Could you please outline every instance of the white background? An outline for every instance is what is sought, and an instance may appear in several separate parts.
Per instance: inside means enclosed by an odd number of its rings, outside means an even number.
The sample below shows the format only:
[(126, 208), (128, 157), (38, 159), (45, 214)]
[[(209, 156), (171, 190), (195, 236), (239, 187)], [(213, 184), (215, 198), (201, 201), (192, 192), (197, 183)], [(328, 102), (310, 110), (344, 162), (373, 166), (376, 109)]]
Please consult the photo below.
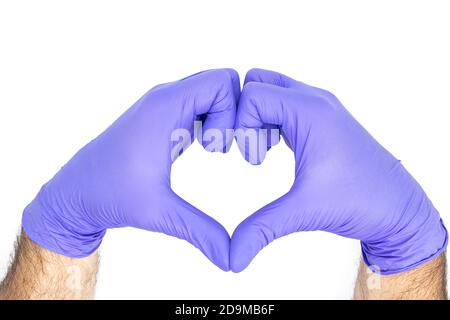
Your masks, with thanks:
[[(449, 1), (229, 1), (0, 1), (0, 277), (5, 273), (20, 224), (22, 210), (33, 198), (40, 187), (82, 146), (100, 133), (146, 91), (156, 84), (178, 79), (201, 70), (220, 67), (234, 67), (244, 77), (246, 71), (254, 66), (280, 71), (302, 81), (332, 91), (364, 126), (407, 167), (424, 188), (446, 222), (450, 224), (449, 170), (450, 104), (450, 14)], [(331, 298), (351, 298), (360, 250), (358, 241), (318, 232), (292, 235), (276, 241), (260, 253), (247, 270), (240, 274), (226, 273), (214, 266), (198, 251), (186, 242), (163, 235), (131, 229), (109, 230), (101, 248), (101, 261), (96, 298)], [(288, 190), (293, 180), (294, 156), (283, 143), (270, 151), (263, 165), (255, 167), (243, 161), (235, 145), (228, 155), (207, 153), (196, 143), (174, 164), (172, 186), (180, 195), (224, 224), (230, 234), (243, 218)]]

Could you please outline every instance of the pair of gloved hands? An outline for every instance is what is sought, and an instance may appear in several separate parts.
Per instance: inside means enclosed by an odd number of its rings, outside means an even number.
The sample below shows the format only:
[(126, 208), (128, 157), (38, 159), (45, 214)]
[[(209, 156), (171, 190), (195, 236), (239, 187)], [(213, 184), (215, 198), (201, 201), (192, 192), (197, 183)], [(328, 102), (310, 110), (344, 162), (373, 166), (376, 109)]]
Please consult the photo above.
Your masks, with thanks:
[[(446, 248), (447, 233), (438, 213), (419, 185), (398, 161), (376, 141), (349, 113), (331, 93), (302, 83), (275, 72), (258, 69), (248, 71), (241, 93), (238, 73), (230, 68), (202, 72), (175, 82), (160, 85), (150, 90), (105, 131), (79, 151), (42, 189), (24, 211), (23, 228), (32, 240), (45, 248), (70, 257), (83, 257), (91, 254), (98, 248), (107, 229), (129, 226), (163, 233), (187, 240), (202, 251), (210, 260), (223, 270), (242, 271), (262, 248), (275, 239), (297, 231), (321, 230), (361, 240), (363, 256), (366, 263), (384, 274), (405, 271), (434, 258)], [(203, 131), (214, 128), (223, 132), (224, 141), (214, 141), (225, 152), (234, 138), (225, 133), (226, 129), (245, 129), (279, 128), (282, 136), (295, 155), (295, 182), (288, 193), (251, 215), (238, 226), (231, 238), (221, 224), (183, 200), (171, 190), (170, 176), (174, 143), (171, 139), (172, 131), (182, 128), (193, 132), (194, 121), (200, 119), (203, 123)], [(248, 162), (259, 163), (263, 160), (265, 151), (256, 156), (248, 152), (246, 141), (237, 139), (239, 147)]]

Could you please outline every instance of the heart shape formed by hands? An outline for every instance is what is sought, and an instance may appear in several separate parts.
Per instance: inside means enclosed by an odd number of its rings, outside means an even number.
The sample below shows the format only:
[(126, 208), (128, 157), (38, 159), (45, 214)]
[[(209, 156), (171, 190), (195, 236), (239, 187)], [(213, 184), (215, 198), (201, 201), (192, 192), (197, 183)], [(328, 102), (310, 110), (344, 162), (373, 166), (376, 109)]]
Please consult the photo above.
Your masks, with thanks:
[[(24, 212), (23, 227), (32, 240), (53, 251), (73, 257), (83, 257), (98, 249), (106, 229), (127, 226), (165, 233), (189, 241), (203, 252), (209, 259), (223, 270), (242, 271), (262, 248), (275, 239), (293, 232), (321, 230), (361, 240), (364, 261), (375, 270), (384, 274), (405, 271), (432, 259), (444, 251), (447, 243), (447, 233), (438, 213), (419, 185), (396, 159), (371, 137), (331, 93), (294, 80), (277, 72), (255, 69), (248, 71), (241, 93), (238, 74), (229, 68), (202, 72), (176, 82), (160, 85), (149, 91), (101, 135), (82, 149), (46, 184)], [(227, 151), (234, 137), (226, 129), (235, 129), (236, 142), (246, 160), (254, 164), (262, 163), (267, 150), (278, 141), (276, 135), (279, 131), (295, 156), (295, 182), (289, 192), (245, 219), (236, 229), (231, 238), (220, 224), (176, 195), (170, 188), (170, 173), (172, 161), (194, 140), (194, 120), (200, 120), (203, 128), (200, 142), (209, 151)], [(248, 131), (266, 139), (249, 139)]]

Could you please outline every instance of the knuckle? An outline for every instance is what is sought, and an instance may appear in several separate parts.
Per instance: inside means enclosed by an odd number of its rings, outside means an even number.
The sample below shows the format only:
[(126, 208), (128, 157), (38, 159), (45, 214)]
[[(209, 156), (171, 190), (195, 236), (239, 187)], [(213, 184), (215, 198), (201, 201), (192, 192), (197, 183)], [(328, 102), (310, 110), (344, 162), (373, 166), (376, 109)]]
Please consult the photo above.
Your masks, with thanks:
[(219, 69), (215, 70), (215, 80), (216, 78), (218, 82), (224, 84), (231, 84), (231, 76), (230, 72), (225, 69)]
[(255, 79), (260, 72), (261, 74), (261, 69), (257, 68), (253, 68), (249, 70), (246, 75), (246, 81), (251, 81)]

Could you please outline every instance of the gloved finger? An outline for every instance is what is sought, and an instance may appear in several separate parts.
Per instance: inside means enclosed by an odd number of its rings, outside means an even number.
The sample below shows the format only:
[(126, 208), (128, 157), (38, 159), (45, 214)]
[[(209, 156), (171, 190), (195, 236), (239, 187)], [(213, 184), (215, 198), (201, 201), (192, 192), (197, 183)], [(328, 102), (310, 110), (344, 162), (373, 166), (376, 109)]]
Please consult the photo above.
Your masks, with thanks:
[(202, 121), (201, 131), (196, 133), (198, 138), (205, 149), (209, 151), (216, 151), (227, 152), (232, 142), (233, 136), (229, 129), (233, 129), (235, 120), (237, 102), (240, 94), (240, 85), (238, 73), (232, 69), (217, 69), (202, 72), (184, 79), (178, 82), (185, 99), (185, 105), (192, 107), (194, 119)]
[(188, 241), (197, 248), (212, 262), (221, 269), (225, 271), (229, 271), (229, 252), (230, 236), (223, 226), (215, 220), (190, 204), (174, 193), (172, 192), (167, 200), (168, 205), (162, 221), (159, 222), (158, 231)]
[[(267, 150), (279, 140), (278, 133), (275, 129), (280, 129), (282, 134), (287, 134), (286, 138), (288, 145), (292, 145), (289, 140), (296, 137), (291, 131), (296, 130), (296, 126), (290, 125), (287, 118), (296, 119), (295, 114), (297, 111), (298, 99), (299, 93), (293, 90), (264, 83), (252, 82), (248, 82), (244, 87), (241, 96), (236, 116), (235, 131), (236, 141), (241, 152), (245, 159), (252, 164), (259, 164), (264, 160)], [(267, 128), (271, 129), (271, 137), (274, 137), (274, 143), (267, 143), (267, 137), (260, 133), (262, 128)]]
[(269, 204), (250, 216), (239, 225), (234, 232), (231, 239), (230, 252), (230, 269), (234, 272), (240, 272), (246, 268), (257, 254), (266, 246), (274, 240), (281, 237), (297, 231), (300, 224), (296, 214), (292, 211), (299, 206), (295, 201), (295, 198), (288, 193), (280, 198)]
[(266, 150), (268, 151), (274, 146), (278, 144), (280, 140), (280, 130), (278, 125), (268, 124), (264, 124), (262, 127), (265, 133), (266, 137), (266, 144), (267, 146)]
[(297, 81), (285, 75), (278, 72), (257, 68), (251, 68), (247, 73), (244, 81), (244, 85), (249, 82), (258, 82), (270, 84), (277, 86), (288, 88), (297, 87)]
[(244, 82), (244, 85), (249, 82), (259, 82), (281, 87), (294, 89), (305, 94), (321, 96), (327, 98), (333, 98), (334, 96), (329, 92), (320, 88), (315, 87), (296, 80), (290, 77), (275, 71), (265, 70), (266, 69), (253, 68), (247, 72)]

